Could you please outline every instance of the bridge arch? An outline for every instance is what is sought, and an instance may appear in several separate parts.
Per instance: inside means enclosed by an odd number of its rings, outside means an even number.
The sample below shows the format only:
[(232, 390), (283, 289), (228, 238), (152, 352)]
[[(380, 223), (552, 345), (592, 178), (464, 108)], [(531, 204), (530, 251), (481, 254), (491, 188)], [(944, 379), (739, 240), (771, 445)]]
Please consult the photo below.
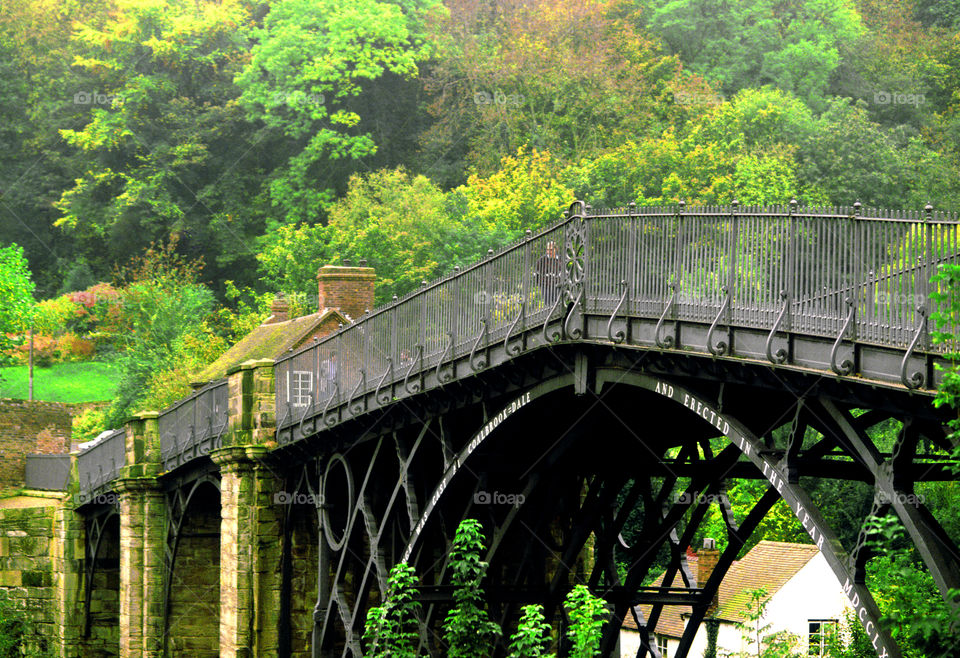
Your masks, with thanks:
[(85, 563), (83, 583), (84, 605), (83, 644), (87, 650), (103, 656), (116, 656), (120, 654), (118, 626), (120, 611), (120, 515), (116, 504), (103, 505), (84, 520), (85, 532)]
[(163, 638), (165, 655), (190, 655), (199, 658), (212, 658), (219, 656), (220, 614), (220, 550), (221, 496), (219, 479), (212, 474), (205, 474), (193, 481), (172, 489), (168, 494), (168, 529), (164, 560), (164, 633)]
[[(859, 542), (850, 556), (800, 483), (795, 461), (800, 445), (772, 451), (770, 438), (760, 436), (736, 415), (722, 410), (722, 389), (719, 403), (707, 393), (694, 390), (678, 379), (615, 368), (597, 367), (590, 375), (594, 394), (613, 387), (640, 390), (669, 400), (674, 412), (679, 408), (702, 423), (710, 426), (715, 436), (724, 436), (730, 445), (713, 459), (728, 470), (752, 466), (769, 481), (768, 494), (762, 497), (748, 516), (739, 523), (732, 516), (728, 503), (723, 502), (731, 541), (710, 581), (700, 584), (700, 598), (709, 602), (739, 549), (779, 497), (785, 501), (827, 560), (844, 589), (858, 617), (880, 656), (900, 656), (896, 643), (878, 624), (880, 613), (864, 581), (863, 566), (867, 556)], [(455, 480), (470, 469), (471, 458), (486, 444), (498, 440), (498, 430), (518, 410), (560, 391), (586, 393), (580, 379), (570, 371), (538, 383), (495, 410), (473, 433), (460, 450), (453, 456), (426, 501), (401, 558), (417, 564), (425, 531), (431, 523), (433, 512), (451, 496), (463, 496), (464, 488), (455, 486)], [(662, 539), (677, 559), (670, 569), (684, 571), (682, 555), (706, 509), (694, 502), (699, 494), (713, 490), (725, 502), (725, 485), (722, 475), (691, 484), (687, 491), (689, 501), (663, 513), (664, 523), (658, 524), (667, 532)], [(846, 441), (848, 453), (863, 463), (874, 478), (879, 501), (887, 491), (889, 501), (902, 499), (892, 487), (892, 478), (881, 475), (885, 464), (875, 457), (868, 465), (862, 456), (877, 452), (838, 405), (827, 399), (816, 400)], [(631, 549), (620, 534), (622, 517), (602, 530), (579, 528), (579, 540), (552, 548), (566, 550), (560, 562), (569, 572), (572, 555), (581, 551), (590, 536), (595, 545), (612, 554), (612, 548)], [(519, 516), (516, 509), (504, 515), (496, 527), (487, 559), (494, 565), (499, 550)], [(697, 603), (677, 656), (685, 656), (707, 607)], [(939, 585), (956, 577), (956, 563), (926, 559)], [(909, 529), (911, 520), (921, 519), (934, 534), (942, 531), (920, 504), (900, 514)], [(610, 502), (612, 487), (604, 492), (588, 498), (578, 511), (583, 517), (591, 504), (595, 510)], [(536, 497), (538, 489), (550, 488), (549, 478), (532, 478), (520, 494), (528, 499)], [(625, 614), (636, 614), (636, 607), (621, 603), (615, 606), (615, 619), (622, 620)], [(588, 578), (592, 587), (611, 575), (594, 566)], [(676, 527), (688, 507), (692, 509), (690, 522), (681, 538)], [(613, 650), (616, 629), (608, 629), (604, 644), (606, 651)], [(665, 502), (663, 489), (643, 502)], [(654, 623), (662, 608), (656, 605), (648, 626)], [(460, 500), (465, 518), (472, 502)], [(657, 655), (649, 636), (645, 640), (651, 655)], [(557, 590), (547, 605), (557, 609)], [(627, 578), (637, 584), (644, 572)], [(607, 584), (610, 593), (624, 586)], [(507, 622), (508, 611), (502, 610), (502, 621)], [(641, 497), (633, 491), (627, 500)], [(628, 488), (644, 487), (633, 481)], [(555, 575), (553, 591), (561, 579)], [(837, 443), (837, 436), (823, 442)], [(875, 505), (874, 514), (885, 507)]]

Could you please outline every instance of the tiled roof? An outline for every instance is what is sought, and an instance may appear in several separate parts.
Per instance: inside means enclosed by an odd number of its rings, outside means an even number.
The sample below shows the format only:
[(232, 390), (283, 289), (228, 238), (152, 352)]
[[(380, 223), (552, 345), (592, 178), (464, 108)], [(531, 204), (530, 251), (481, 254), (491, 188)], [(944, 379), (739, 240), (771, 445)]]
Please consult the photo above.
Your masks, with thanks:
[[(750, 600), (750, 591), (765, 587), (768, 599), (777, 592), (819, 552), (815, 545), (767, 541), (760, 542), (741, 559), (732, 564), (719, 588), (719, 606), (714, 617), (732, 622), (744, 621), (746, 608)], [(680, 638), (684, 628), (684, 615), (691, 611), (687, 606), (664, 606), (655, 631), (660, 634)], [(637, 630), (633, 615), (628, 613), (623, 625), (624, 628)], [(697, 573), (697, 559), (687, 557), (694, 579)], [(668, 586), (683, 587), (682, 579), (677, 575)], [(646, 620), (649, 616), (651, 605), (639, 606)], [(661, 586), (665, 573), (655, 581), (654, 586)]]
[(328, 321), (349, 323), (348, 319), (336, 309), (325, 309), (321, 312), (298, 317), (287, 321), (260, 325), (244, 337), (194, 377), (196, 382), (205, 382), (218, 379), (226, 375), (227, 371), (245, 361), (257, 359), (275, 359), (291, 348), (297, 347), (321, 324)]

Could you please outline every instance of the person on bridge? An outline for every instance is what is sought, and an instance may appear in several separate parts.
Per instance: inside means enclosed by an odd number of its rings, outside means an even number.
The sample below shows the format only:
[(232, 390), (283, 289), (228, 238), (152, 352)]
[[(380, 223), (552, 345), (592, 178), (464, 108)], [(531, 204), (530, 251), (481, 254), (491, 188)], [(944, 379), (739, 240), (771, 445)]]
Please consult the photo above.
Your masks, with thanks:
[(556, 300), (560, 290), (562, 269), (555, 242), (551, 241), (546, 244), (546, 253), (536, 261), (534, 269), (535, 280), (542, 295), (546, 306), (552, 306)]
[(321, 363), (320, 381), (321, 391), (324, 396), (333, 396), (337, 374), (337, 357), (336, 352), (332, 352), (329, 358)]

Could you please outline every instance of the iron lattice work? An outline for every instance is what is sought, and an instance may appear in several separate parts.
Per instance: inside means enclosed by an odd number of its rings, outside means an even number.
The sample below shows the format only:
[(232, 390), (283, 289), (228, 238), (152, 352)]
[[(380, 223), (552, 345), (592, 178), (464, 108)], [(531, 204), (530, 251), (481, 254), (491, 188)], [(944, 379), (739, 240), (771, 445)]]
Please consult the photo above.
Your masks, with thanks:
[[(877, 622), (878, 612), (865, 582), (873, 517), (894, 511), (943, 595), (960, 585), (957, 545), (912, 491), (917, 482), (955, 479), (942, 456), (952, 447), (929, 402), (939, 377), (934, 366), (947, 347), (930, 343), (931, 277), (941, 264), (956, 263), (960, 254), (958, 218), (933, 212), (893, 213), (851, 208), (748, 207), (592, 209), (578, 201), (561, 221), (363, 317), (328, 338), (278, 360), (275, 367), (278, 448), (267, 457), (273, 470), (288, 475), (287, 489), (316, 502), (306, 511), (287, 510), (282, 569), (287, 608), (281, 616), (281, 650), (289, 654), (308, 635), (314, 656), (360, 656), (364, 614), (383, 594), (389, 567), (403, 560), (414, 564), (425, 587), (421, 655), (444, 653), (438, 630), (449, 601), (446, 558), (456, 525), (467, 516), (480, 517), (490, 538), (488, 600), (503, 629), (510, 630), (524, 602), (541, 602), (558, 630), (563, 631), (562, 598), (573, 582), (587, 582), (614, 610), (604, 635), (604, 652), (612, 651), (621, 620), (632, 615), (644, 638), (639, 656), (658, 655), (649, 633), (666, 605), (687, 605), (695, 629), (737, 552), (779, 498), (787, 501), (850, 594), (880, 655), (899, 656), (897, 647)], [(165, 466), (184, 478), (206, 467), (226, 420), (216, 384), (161, 415), (161, 445)], [(811, 490), (823, 478), (850, 481), (873, 493), (853, 538), (828, 525)], [(728, 544), (710, 580), (696, 584), (682, 557), (707, 514), (703, 492), (719, 502)], [(737, 478), (767, 479), (771, 486), (742, 518), (735, 518), (724, 491)], [(640, 586), (659, 556), (669, 555), (668, 575), (681, 574), (682, 591), (651, 593)], [(108, 488), (93, 452), (81, 459), (81, 488)], [(295, 582), (316, 582), (316, 603), (308, 614), (294, 605)], [(882, 423), (897, 423), (898, 440), (882, 451), (871, 433)], [(523, 505), (489, 505), (483, 498), (494, 491), (523, 496)], [(315, 538), (315, 571), (304, 576), (303, 538)], [(175, 496), (168, 514), (175, 529), (185, 506)], [(175, 531), (167, 548), (168, 579), (177, 543)]]
[[(583, 582), (607, 601), (613, 615), (605, 627), (603, 655), (612, 655), (623, 619), (632, 616), (644, 640), (638, 656), (659, 656), (651, 631), (668, 606), (683, 606), (692, 613), (677, 656), (685, 656), (723, 578), (737, 554), (777, 501), (784, 500), (825, 556), (882, 656), (900, 656), (896, 643), (878, 622), (880, 613), (865, 582), (872, 518), (894, 511), (943, 594), (960, 585), (960, 550), (912, 489), (917, 482), (955, 479), (942, 455), (951, 446), (927, 399), (807, 376), (779, 379), (723, 362), (569, 347), (555, 347), (548, 361), (531, 357), (483, 374), (475, 385), (413, 398), (384, 413), (373, 426), (335, 428), (297, 446), (319, 455), (291, 474), (291, 488), (318, 493), (322, 503), (313, 518), (319, 530), (318, 585), (313, 651), (315, 656), (362, 656), (361, 637), (366, 611), (385, 591), (388, 568), (403, 560), (416, 566), (424, 607), (421, 655), (444, 655), (440, 626), (451, 601), (447, 569), (450, 537), (462, 518), (481, 518), (489, 538), (487, 599), (506, 636), (516, 625), (521, 605), (540, 602), (559, 631), (564, 628), (561, 601), (574, 583)], [(856, 481), (873, 503), (862, 510), (859, 535), (830, 527), (813, 493), (818, 480)], [(709, 581), (697, 583), (684, 558), (711, 505), (719, 507), (727, 544)], [(727, 499), (728, 484), (742, 478), (768, 481), (767, 489), (739, 519)], [(667, 554), (667, 581), (678, 573), (684, 586), (670, 591), (645, 589), (641, 583)], [(878, 427), (893, 422), (899, 426), (892, 450), (882, 452), (873, 437)]]

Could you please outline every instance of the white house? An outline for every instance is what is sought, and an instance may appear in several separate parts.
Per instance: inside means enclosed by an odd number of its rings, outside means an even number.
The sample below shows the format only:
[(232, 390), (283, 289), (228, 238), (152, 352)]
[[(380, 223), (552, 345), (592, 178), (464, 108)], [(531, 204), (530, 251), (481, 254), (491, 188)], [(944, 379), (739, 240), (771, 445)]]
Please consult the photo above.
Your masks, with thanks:
[[(785, 631), (800, 637), (802, 655), (823, 656), (825, 634), (834, 631), (843, 619), (849, 604), (841, 586), (816, 546), (781, 542), (761, 541), (740, 560), (733, 563), (720, 586), (713, 618), (719, 620), (717, 643), (718, 656), (752, 649), (735, 623), (745, 621), (751, 592), (763, 587), (767, 592), (765, 613), (759, 622), (761, 626), (770, 625), (768, 633)], [(663, 658), (673, 658), (690, 612), (690, 607), (665, 606), (654, 631), (654, 637)], [(686, 554), (692, 578), (704, 583), (716, 562), (718, 550), (702, 549), (699, 555)], [(640, 646), (640, 637), (634, 615), (629, 613), (621, 629), (620, 646), (622, 658), (634, 658)], [(702, 658), (707, 644), (706, 628), (701, 624), (689, 653), (689, 658)], [(649, 618), (652, 606), (642, 605), (635, 610), (641, 622)], [(682, 587), (683, 583), (678, 574), (667, 586)], [(654, 584), (661, 586), (665, 573)]]

